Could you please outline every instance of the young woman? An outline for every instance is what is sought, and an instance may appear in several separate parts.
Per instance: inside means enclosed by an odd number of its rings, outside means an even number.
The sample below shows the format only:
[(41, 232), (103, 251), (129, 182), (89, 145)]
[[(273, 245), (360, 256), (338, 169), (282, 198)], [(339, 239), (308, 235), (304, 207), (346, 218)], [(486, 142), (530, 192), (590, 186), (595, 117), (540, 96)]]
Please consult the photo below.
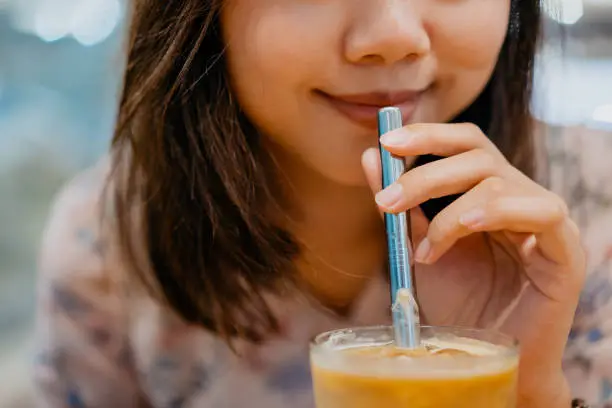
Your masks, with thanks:
[[(572, 396), (560, 364), (584, 277), (584, 258), (577, 229), (561, 199), (533, 181), (537, 163), (528, 107), (540, 19), (540, 0), (325, 0), (137, 0), (134, 7), (125, 83), (111, 159), (73, 182), (58, 199), (45, 239), (42, 260), (37, 378), (43, 405), (54, 407), (312, 407), (306, 347), (311, 336), (331, 328), (389, 322), (389, 292), (385, 277), (385, 237), (379, 212), (412, 211), (422, 318), (427, 324), (496, 327), (520, 340), (522, 347), (519, 388), (520, 408), (570, 408)], [(381, 192), (375, 113), (387, 104), (401, 107), (406, 127), (383, 137), (384, 146), (412, 166), (399, 182)]]

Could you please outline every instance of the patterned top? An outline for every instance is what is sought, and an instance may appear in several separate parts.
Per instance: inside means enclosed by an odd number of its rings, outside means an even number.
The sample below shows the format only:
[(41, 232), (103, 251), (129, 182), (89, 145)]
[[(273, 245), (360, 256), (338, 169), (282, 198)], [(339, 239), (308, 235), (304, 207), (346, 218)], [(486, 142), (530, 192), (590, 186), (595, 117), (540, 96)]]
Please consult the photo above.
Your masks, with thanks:
[[(388, 289), (383, 278), (373, 278), (346, 318), (340, 318), (298, 294), (283, 298), (270, 296), (269, 301), (283, 328), (279, 336), (258, 347), (238, 341), (236, 355), (217, 337), (197, 327), (189, 326), (146, 296), (125, 291), (125, 269), (118, 260), (116, 247), (98, 221), (102, 209), (100, 197), (107, 164), (103, 163), (73, 180), (61, 193), (55, 203), (43, 243), (40, 265), (36, 363), (34, 372), (40, 407), (65, 408), (153, 407), (158, 408), (264, 408), (313, 408), (308, 360), (308, 341), (315, 334), (338, 327), (369, 325), (388, 322)], [(584, 239), (589, 251), (590, 273), (568, 346), (565, 367), (575, 395), (601, 407), (612, 407), (612, 228), (605, 227), (612, 224), (612, 163), (601, 151), (612, 151), (612, 135), (576, 129), (553, 135), (548, 146), (551, 162), (550, 185), (567, 199), (583, 229)]]

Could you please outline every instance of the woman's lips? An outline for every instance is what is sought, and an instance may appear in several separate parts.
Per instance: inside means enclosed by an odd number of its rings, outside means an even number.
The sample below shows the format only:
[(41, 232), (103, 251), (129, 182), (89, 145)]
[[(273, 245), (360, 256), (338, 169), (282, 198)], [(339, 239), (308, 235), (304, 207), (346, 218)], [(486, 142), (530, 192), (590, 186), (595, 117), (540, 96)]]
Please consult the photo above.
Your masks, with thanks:
[(404, 123), (409, 123), (418, 105), (422, 91), (376, 92), (360, 94), (334, 95), (320, 91), (316, 91), (317, 95), (322, 98), (337, 111), (347, 118), (356, 123), (369, 129), (377, 129), (377, 114), (380, 109), (389, 106), (395, 106), (401, 110)]

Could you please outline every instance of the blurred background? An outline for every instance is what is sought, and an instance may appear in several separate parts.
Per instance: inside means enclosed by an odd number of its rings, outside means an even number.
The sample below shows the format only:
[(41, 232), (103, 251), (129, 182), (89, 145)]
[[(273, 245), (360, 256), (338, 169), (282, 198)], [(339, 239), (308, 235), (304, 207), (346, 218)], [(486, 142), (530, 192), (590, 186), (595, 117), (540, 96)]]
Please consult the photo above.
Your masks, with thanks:
[(41, 233), (54, 195), (62, 183), (90, 164), (105, 151), (112, 131), (121, 69), (121, 48), (125, 7), (124, 0), (0, 0), (0, 408), (25, 408), (32, 405), (28, 401), (30, 356), (37, 253)]
[[(37, 254), (40, 236), (54, 195), (61, 184), (92, 163), (105, 152), (113, 127), (122, 64), (121, 49), (123, 39), (126, 5), (124, 0), (0, 0), (0, 408), (26, 408), (31, 406), (28, 372), (30, 357)], [(547, 40), (540, 57), (534, 107), (534, 115), (555, 135), (560, 137), (570, 128), (612, 139), (612, 71), (612, 0), (567, 0), (562, 2), (562, 12), (551, 12), (547, 24)], [(562, 37), (565, 45), (559, 47)]]

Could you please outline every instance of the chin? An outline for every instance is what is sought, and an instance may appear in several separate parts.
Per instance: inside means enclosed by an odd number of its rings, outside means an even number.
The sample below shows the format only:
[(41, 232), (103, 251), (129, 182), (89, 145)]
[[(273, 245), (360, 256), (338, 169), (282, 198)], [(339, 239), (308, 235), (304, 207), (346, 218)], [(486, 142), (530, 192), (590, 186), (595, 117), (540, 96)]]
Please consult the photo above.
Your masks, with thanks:
[(336, 184), (348, 187), (369, 187), (365, 174), (360, 162), (356, 165), (352, 163), (342, 166), (335, 165), (317, 169), (317, 172), (323, 176), (326, 179)]

